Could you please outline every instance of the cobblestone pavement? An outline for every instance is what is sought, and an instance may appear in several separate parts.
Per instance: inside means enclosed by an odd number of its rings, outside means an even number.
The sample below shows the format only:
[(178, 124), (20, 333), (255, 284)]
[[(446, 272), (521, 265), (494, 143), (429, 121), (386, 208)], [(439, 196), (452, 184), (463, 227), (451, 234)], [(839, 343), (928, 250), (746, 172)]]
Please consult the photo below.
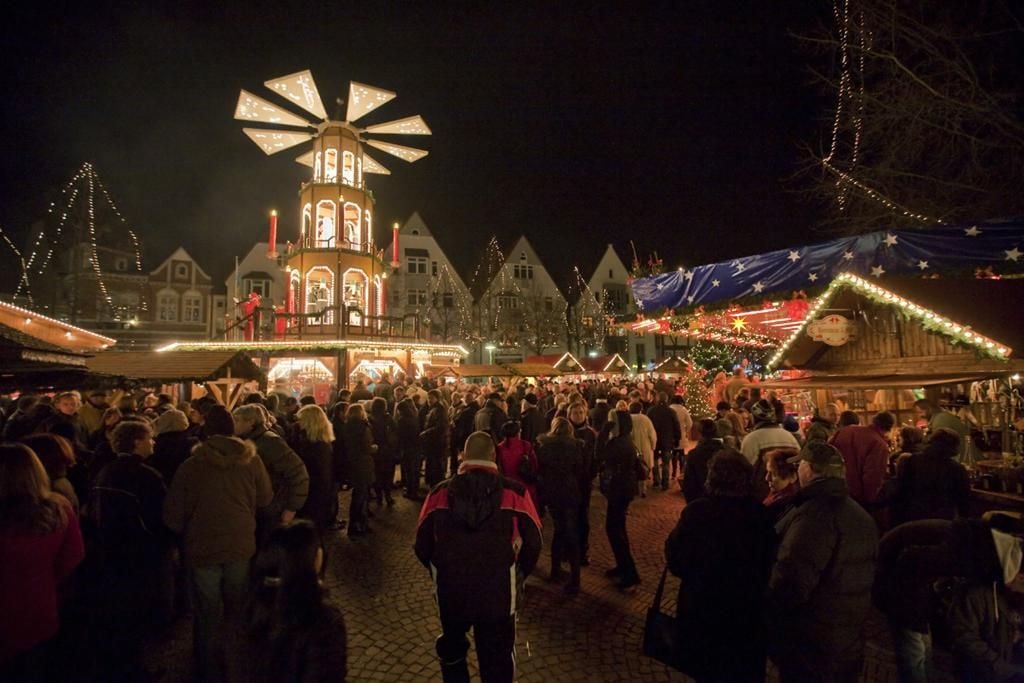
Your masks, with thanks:
[[(591, 566), (583, 570), (581, 595), (566, 598), (558, 587), (543, 580), (549, 570), (550, 524), (545, 529), (545, 549), (535, 575), (527, 582), (526, 603), (520, 614), (517, 645), (520, 681), (685, 681), (689, 679), (639, 654), (645, 616), (663, 566), (663, 545), (684, 504), (680, 493), (655, 491), (631, 504), (628, 524), (631, 544), (643, 582), (634, 595), (621, 594), (602, 574), (614, 563), (603, 529), (605, 499), (595, 492), (591, 512)], [(353, 541), (340, 534), (329, 540), (327, 582), (333, 600), (344, 611), (349, 637), (349, 681), (435, 681), (440, 679), (433, 646), (439, 629), (429, 575), (412, 554), (415, 524), (420, 505), (397, 496), (394, 508), (379, 508), (372, 503), (374, 534)], [(191, 625), (183, 620), (150, 648), (150, 667), (164, 672), (160, 680), (171, 683), (189, 681)], [(864, 681), (896, 681), (890, 644), (883, 623), (877, 616), (870, 621)], [(673, 578), (666, 592), (674, 599), (677, 588)], [(948, 660), (939, 655), (939, 666), (948, 672)], [(348, 494), (342, 494), (343, 510), (347, 510)], [(666, 599), (665, 609), (675, 609)], [(471, 650), (471, 667), (476, 665)]]

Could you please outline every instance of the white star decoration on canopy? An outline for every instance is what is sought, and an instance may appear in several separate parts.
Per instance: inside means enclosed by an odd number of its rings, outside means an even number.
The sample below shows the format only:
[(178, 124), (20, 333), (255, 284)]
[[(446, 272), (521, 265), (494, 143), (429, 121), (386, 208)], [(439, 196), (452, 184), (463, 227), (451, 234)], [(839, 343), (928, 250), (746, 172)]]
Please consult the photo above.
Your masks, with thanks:
[(976, 237), (983, 233), (979, 230), (977, 226), (973, 226), (964, 230), (966, 236), (972, 237)]
[(791, 250), (787, 258), (794, 263), (800, 259), (800, 255), (799, 251)]
[(871, 274), (875, 277), (880, 277), (885, 274), (885, 269), (881, 266), (876, 266), (871, 269)]
[(924, 270), (929, 268), (929, 262), (925, 260), (919, 260), (917, 266), (920, 270)]
[(887, 234), (884, 241), (887, 246), (894, 246), (898, 243), (898, 239), (896, 235), (889, 233), (891, 234)]
[(1017, 262), (1022, 253), (1016, 246), (1010, 250), (1005, 250), (1006, 260)]

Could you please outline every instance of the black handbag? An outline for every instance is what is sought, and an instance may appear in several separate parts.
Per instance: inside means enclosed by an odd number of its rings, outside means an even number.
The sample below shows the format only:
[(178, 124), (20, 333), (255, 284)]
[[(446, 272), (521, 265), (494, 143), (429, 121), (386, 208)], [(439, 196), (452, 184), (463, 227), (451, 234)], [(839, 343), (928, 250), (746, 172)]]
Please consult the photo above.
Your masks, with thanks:
[(654, 659), (687, 675), (694, 676), (694, 666), (687, 653), (683, 626), (675, 616), (663, 613), (661, 607), (668, 570), (667, 564), (661, 576), (651, 607), (647, 611), (642, 648), (643, 655)]

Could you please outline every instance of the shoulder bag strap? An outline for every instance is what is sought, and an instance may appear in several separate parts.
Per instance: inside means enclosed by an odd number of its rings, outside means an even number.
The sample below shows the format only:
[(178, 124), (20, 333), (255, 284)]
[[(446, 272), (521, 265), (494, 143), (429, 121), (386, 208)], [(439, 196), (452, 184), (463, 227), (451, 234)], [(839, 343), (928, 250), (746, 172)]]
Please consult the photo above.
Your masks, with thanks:
[(668, 564), (666, 564), (659, 581), (652, 603), (652, 607), (660, 611), (668, 572)]

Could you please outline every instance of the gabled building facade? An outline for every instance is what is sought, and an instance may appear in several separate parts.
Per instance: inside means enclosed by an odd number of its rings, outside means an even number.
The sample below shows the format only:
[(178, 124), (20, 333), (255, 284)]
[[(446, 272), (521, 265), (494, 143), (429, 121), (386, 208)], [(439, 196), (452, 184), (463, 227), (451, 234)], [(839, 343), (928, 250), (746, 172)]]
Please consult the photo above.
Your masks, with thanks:
[(522, 235), (507, 253), (501, 267), (475, 303), (478, 335), (485, 340), (484, 348), (494, 346), (487, 354), (481, 353), (480, 362), (519, 362), (526, 356), (547, 354), (566, 350), (566, 299), (526, 237)]
[[(602, 314), (609, 316), (635, 315), (638, 310), (629, 286), (629, 270), (612, 245), (609, 244), (588, 282), (589, 291), (582, 295), (595, 300)], [(652, 362), (662, 359), (665, 352), (661, 339), (652, 334), (640, 335), (615, 326), (608, 328), (604, 346), (607, 353), (616, 353), (622, 356), (633, 370), (645, 368)]]
[(472, 308), (469, 290), (429, 228), (418, 213), (414, 213), (397, 231), (385, 251), (386, 256), (391, 259), (389, 275), (386, 285), (389, 316), (396, 317), (418, 316), (421, 328), (432, 340), (447, 343), (463, 342), (468, 338), (472, 322)]

